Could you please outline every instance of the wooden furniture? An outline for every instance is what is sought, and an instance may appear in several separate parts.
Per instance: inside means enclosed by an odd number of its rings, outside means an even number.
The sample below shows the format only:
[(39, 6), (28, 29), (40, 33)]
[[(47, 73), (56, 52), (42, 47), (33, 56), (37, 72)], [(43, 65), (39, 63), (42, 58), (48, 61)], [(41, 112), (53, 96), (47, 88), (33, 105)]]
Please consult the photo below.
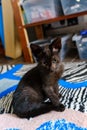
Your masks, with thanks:
[(44, 38), (44, 36), (42, 26), (44, 24), (46, 24), (62, 20), (76, 17), (83, 15), (86, 15), (87, 13), (87, 11), (85, 11), (83, 12), (70, 15), (56, 17), (51, 19), (40, 21), (34, 23), (26, 24), (24, 22), (22, 14), (21, 8), (19, 4), (19, 0), (12, 0), (12, 3), (14, 14), (15, 19), (18, 30), (18, 31), (20, 38), (23, 52), (24, 56), (26, 62), (32, 63), (33, 61), (31, 50), (29, 46), (30, 45), (29, 43), (29, 39), (27, 35), (26, 28), (31, 27), (35, 27), (37, 38), (38, 39)]
[(15, 59), (21, 56), (22, 54), (22, 50), (19, 38), (17, 31), (17, 27), (14, 20), (13, 10), (12, 7), (11, 0), (2, 0), (2, 7), (3, 17), (4, 31), (5, 46), (5, 56)]

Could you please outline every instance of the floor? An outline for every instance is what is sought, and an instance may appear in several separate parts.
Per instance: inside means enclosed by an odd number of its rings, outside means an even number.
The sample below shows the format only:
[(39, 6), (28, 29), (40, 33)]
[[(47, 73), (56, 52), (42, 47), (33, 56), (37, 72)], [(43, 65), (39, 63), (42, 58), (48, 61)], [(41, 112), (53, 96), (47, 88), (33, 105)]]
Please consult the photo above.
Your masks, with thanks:
[[(16, 59), (13, 59), (5, 56), (3, 47), (0, 45), (0, 65), (5, 64), (16, 64), (25, 63), (23, 56), (20, 57)], [(78, 53), (76, 49), (73, 49), (71, 48), (66, 55), (63, 61), (65, 62), (69, 61), (72, 62), (80, 60), (78, 54)]]

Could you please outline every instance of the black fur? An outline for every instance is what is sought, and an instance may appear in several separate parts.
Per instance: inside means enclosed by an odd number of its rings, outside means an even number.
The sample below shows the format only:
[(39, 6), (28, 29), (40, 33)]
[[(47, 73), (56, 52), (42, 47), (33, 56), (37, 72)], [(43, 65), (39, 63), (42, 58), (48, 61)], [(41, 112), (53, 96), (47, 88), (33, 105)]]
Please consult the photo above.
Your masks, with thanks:
[[(41, 47), (35, 44), (31, 44), (31, 48), (34, 55), (37, 59), (38, 61), (38, 65), (34, 68), (27, 72), (20, 81), (16, 90), (13, 95), (12, 105), (13, 107), (13, 113), (22, 118), (28, 118), (36, 116), (42, 114), (46, 113), (52, 110), (61, 111), (62, 111), (65, 109), (64, 105), (61, 104), (59, 100), (61, 96), (58, 91), (58, 86), (57, 81), (60, 79), (63, 72), (63, 65), (60, 60), (59, 56), (59, 52), (61, 48), (61, 40), (60, 38), (56, 38), (50, 45), (47, 45), (43, 47)], [(48, 97), (50, 100), (50, 102), (45, 102), (45, 101)]]

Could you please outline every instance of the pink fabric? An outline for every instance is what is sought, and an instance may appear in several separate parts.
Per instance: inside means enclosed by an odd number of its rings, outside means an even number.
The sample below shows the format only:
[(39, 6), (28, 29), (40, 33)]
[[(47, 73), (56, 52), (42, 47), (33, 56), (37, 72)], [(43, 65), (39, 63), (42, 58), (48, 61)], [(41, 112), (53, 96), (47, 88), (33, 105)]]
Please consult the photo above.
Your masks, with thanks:
[(87, 114), (79, 112), (80, 111), (76, 111), (69, 109), (67, 109), (63, 112), (58, 112), (52, 111), (46, 114), (41, 115), (34, 118), (29, 119), (31, 120), (23, 119), (22, 119), (16, 116), (17, 115), (9, 114), (1, 114), (0, 117), (0, 130), (3, 130), (11, 128), (18, 128), (22, 130), (34, 130), (42, 124), (50, 120), (66, 119), (67, 121), (72, 122), (79, 126), (84, 127), (86, 127), (87, 129)]

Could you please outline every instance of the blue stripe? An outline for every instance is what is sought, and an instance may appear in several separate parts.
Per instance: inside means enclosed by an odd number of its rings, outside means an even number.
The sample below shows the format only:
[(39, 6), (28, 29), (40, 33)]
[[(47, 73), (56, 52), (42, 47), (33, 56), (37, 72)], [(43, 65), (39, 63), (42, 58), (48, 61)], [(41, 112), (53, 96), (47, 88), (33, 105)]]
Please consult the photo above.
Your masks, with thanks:
[(0, 75), (0, 79), (3, 79), (3, 77), (10, 79), (16, 80), (20, 80), (22, 78), (20, 76), (12, 75), (23, 66), (23, 64), (19, 64), (17, 65), (10, 70), (9, 70), (6, 72)]
[(0, 98), (2, 98), (2, 97), (7, 95), (8, 93), (12, 93), (11, 92), (16, 90), (17, 86), (18, 85), (15, 85), (11, 87), (0, 93)]
[(87, 85), (87, 81), (77, 82), (79, 83), (73, 82), (68, 82), (62, 79), (61, 78), (58, 82), (59, 85), (65, 88), (73, 88), (73, 89), (77, 88), (86, 87)]
[[(19, 65), (15, 65), (15, 67), (14, 67), (10, 70), (9, 70), (6, 72), (0, 75), (0, 79), (6, 78), (14, 80), (20, 80), (22, 78), (19, 76), (12, 75), (24, 65), (20, 64), (17, 64)], [(15, 85), (11, 87), (0, 93), (0, 98), (2, 98), (2, 97), (7, 95), (9, 93), (15, 90), (17, 86), (18, 85)]]

